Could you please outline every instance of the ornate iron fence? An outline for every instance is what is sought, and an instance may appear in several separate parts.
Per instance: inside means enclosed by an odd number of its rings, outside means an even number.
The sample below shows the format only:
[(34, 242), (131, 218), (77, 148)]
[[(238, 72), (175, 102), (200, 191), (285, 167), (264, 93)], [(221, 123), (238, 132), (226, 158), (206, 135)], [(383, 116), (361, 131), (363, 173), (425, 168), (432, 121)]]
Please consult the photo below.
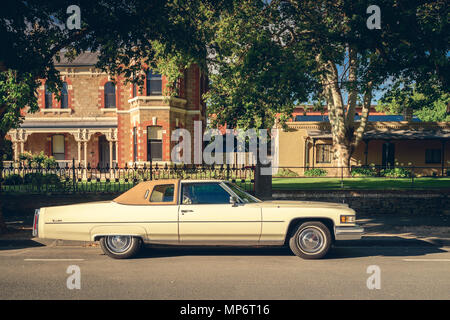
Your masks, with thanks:
[(144, 181), (168, 179), (180, 179), (201, 180), (216, 179), (227, 180), (232, 182), (249, 192), (254, 192), (254, 167), (250, 166), (214, 165), (160, 165), (156, 164), (152, 165), (143, 164), (142, 166), (135, 165), (130, 167), (126, 165), (122, 167), (93, 167), (89, 165), (85, 168), (73, 162), (70, 166), (68, 162), (65, 167), (25, 166), (21, 163), (12, 163), (1, 169), (1, 191), (6, 192), (47, 193), (66, 193), (87, 192), (114, 193), (123, 192)]

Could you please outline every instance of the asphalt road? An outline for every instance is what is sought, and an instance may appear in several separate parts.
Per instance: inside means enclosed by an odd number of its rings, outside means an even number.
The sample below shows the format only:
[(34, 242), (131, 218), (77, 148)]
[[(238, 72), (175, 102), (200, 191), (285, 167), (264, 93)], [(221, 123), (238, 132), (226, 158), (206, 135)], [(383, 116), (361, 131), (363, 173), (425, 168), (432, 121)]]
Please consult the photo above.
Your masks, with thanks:
[[(303, 260), (292, 255), (286, 248), (270, 248), (152, 249), (145, 249), (138, 258), (130, 260), (115, 260), (103, 255), (99, 247), (43, 247), (0, 248), (0, 299), (450, 299), (450, 247), (439, 248), (434, 246), (402, 247), (343, 247), (333, 248), (327, 259), (314, 261)], [(67, 268), (71, 265), (79, 266), (81, 289), (67, 289), (67, 280), (72, 274), (67, 274)], [(367, 267), (377, 265), (380, 271), (380, 289), (367, 289), (367, 279), (374, 274), (367, 272)]]

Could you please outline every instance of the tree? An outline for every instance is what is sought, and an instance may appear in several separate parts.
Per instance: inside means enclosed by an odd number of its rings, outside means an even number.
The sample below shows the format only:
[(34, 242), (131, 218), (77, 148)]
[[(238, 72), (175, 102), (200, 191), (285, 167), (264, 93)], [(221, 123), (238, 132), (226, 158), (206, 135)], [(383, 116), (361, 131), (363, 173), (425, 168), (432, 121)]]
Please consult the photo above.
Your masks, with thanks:
[(392, 114), (409, 113), (416, 115), (420, 120), (425, 121), (446, 122), (450, 121), (450, 113), (448, 109), (450, 104), (450, 94), (440, 89), (432, 79), (424, 83), (419, 83), (413, 82), (400, 78), (392, 84), (391, 88), (382, 98), (378, 103), (377, 110)]
[[(334, 161), (337, 166), (349, 167), (352, 154), (362, 139), (366, 126), (374, 91), (381, 88), (386, 79), (408, 75), (416, 81), (423, 81), (426, 77), (435, 76), (440, 87), (444, 89), (448, 79), (448, 22), (445, 1), (395, 1), (391, 0), (377, 1), (382, 13), (382, 24), (380, 29), (369, 29), (367, 25), (367, 8), (372, 4), (367, 1), (327, 0), (296, 1), (288, 0), (258, 1), (240, 1), (235, 12), (225, 16), (213, 26), (216, 36), (210, 45), (219, 61), (219, 66), (214, 69), (218, 74), (211, 76), (211, 87), (208, 96), (212, 112), (216, 114), (216, 122), (246, 125), (267, 126), (266, 120), (272, 117), (277, 111), (288, 113), (294, 102), (302, 102), (307, 95), (318, 104), (325, 104), (329, 114), (334, 150)], [(295, 79), (291, 77), (278, 81), (260, 81), (265, 78), (259, 76), (278, 74), (284, 77), (290, 72), (282, 70), (288, 66), (296, 71)], [(360, 121), (355, 122), (356, 106), (362, 107)], [(280, 121), (287, 119), (286, 114)], [(311, 85), (310, 76), (314, 80)]]
[[(275, 10), (263, 1), (236, 1), (231, 10), (227, 10), (221, 13), (220, 18), (209, 22), (206, 28), (211, 32), (210, 41), (207, 45), (210, 50), (208, 58), (210, 72), (209, 77), (210, 81), (209, 90), (205, 95), (209, 115), (213, 115), (211, 123), (211, 127), (224, 126), (234, 129), (271, 129), (277, 119), (282, 125), (292, 112), (296, 101), (305, 101), (312, 79), (308, 73), (309, 66), (305, 57), (307, 53), (284, 49), (285, 36), (279, 33), (272, 21), (270, 11)], [(262, 165), (259, 149), (261, 145), (258, 140), (256, 152), (255, 191), (259, 197), (271, 197), (271, 176), (264, 176), (260, 172)], [(262, 140), (270, 139), (269, 135)]]
[[(46, 79), (50, 90), (57, 94), (63, 85), (54, 64), (63, 55), (72, 58), (85, 51), (99, 51), (99, 60), (97, 67), (114, 75), (121, 75), (138, 83), (142, 83), (142, 77), (134, 76), (142, 73), (142, 64), (159, 69), (171, 80), (181, 75), (180, 70), (193, 61), (201, 62), (207, 56), (201, 32), (197, 27), (197, 22), (205, 18), (200, 15), (205, 11), (200, 9), (205, 6), (214, 6), (218, 8), (227, 5), (227, 1), (196, 1), (180, 0), (152, 1), (138, 0), (134, 1), (108, 0), (93, 1), (81, 0), (77, 2), (81, 13), (80, 29), (70, 29), (65, 25), (68, 18), (67, 9), (74, 1), (52, 0), (43, 2), (38, 0), (22, 1), (17, 0), (4, 3), (0, 14), (0, 38), (2, 45), (0, 49), (0, 159), (3, 159), (5, 135), (10, 129), (19, 127), (25, 112), (34, 112), (38, 109), (36, 91), (40, 84), (39, 79)], [(0, 232), (6, 229), (2, 216), (0, 202)]]
[[(365, 11), (371, 3), (364, 1), (283, 1), (280, 5), (285, 17), (293, 22), (292, 30), (293, 44), (300, 50), (311, 50), (315, 55), (318, 78), (320, 85), (315, 93), (319, 101), (324, 100), (328, 109), (335, 153), (335, 161), (338, 166), (350, 167), (350, 157), (362, 139), (367, 124), (367, 120), (374, 90), (380, 89), (387, 79), (400, 77), (405, 74), (417, 81), (435, 75), (439, 87), (444, 87), (448, 81), (448, 74), (441, 72), (448, 69), (448, 32), (445, 5), (442, 1), (386, 1), (377, 1), (382, 16), (380, 29), (369, 29), (366, 24), (368, 16)], [(354, 117), (357, 104), (362, 106), (361, 121), (355, 122)]]

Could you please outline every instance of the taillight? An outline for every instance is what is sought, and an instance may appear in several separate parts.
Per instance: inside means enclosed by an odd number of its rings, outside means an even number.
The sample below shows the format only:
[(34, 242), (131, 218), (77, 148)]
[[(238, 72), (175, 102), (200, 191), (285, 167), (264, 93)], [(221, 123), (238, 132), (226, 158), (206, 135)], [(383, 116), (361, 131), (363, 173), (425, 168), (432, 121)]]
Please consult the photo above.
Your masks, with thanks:
[(33, 229), (32, 233), (33, 237), (38, 237), (38, 229), (39, 215), (40, 209), (35, 209), (34, 219), (33, 224)]

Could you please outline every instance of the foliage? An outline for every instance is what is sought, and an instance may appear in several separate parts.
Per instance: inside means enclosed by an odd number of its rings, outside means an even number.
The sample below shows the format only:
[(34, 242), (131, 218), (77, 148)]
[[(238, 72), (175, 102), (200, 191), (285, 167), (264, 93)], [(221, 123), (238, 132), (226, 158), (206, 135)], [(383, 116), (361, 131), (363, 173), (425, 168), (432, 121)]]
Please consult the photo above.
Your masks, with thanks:
[(274, 13), (274, 8), (262, 1), (236, 1), (233, 9), (222, 13), (220, 19), (210, 22), (209, 27), (214, 34), (207, 46), (212, 50), (209, 57), (210, 79), (209, 92), (205, 94), (209, 113), (214, 115), (210, 126), (224, 125), (228, 127), (246, 129), (252, 128), (261, 129), (267, 129), (272, 127), (277, 117), (279, 122), (283, 123), (291, 113), (296, 102), (307, 99), (308, 89), (311, 85), (310, 68), (310, 59), (305, 58), (309, 52), (288, 50), (283, 45), (283, 37), (277, 34), (278, 30), (269, 26), (275, 21), (270, 17), (269, 11)]
[(60, 177), (56, 174), (51, 173), (32, 172), (26, 173), (23, 177), (19, 174), (13, 174), (9, 175), (4, 179), (3, 184), (6, 185), (15, 185), (30, 184), (34, 186), (41, 187), (44, 185), (51, 185), (59, 187), (62, 185)]
[(389, 91), (385, 93), (381, 100), (378, 102), (377, 109), (379, 111), (386, 112), (392, 114), (400, 114), (408, 110), (409, 110), (421, 120), (424, 121), (432, 121), (443, 122), (450, 121), (450, 114), (447, 109), (450, 102), (450, 93), (441, 90), (435, 85), (429, 85), (433, 81), (431, 80), (425, 85), (414, 83), (408, 83), (408, 80), (404, 79), (400, 79), (394, 83)]
[[(4, 140), (3, 149), (3, 160), (9, 161), (13, 160), (13, 149), (12, 142), (9, 140)], [(0, 153), (1, 155), (1, 151)]]
[(414, 112), (417, 117), (423, 121), (430, 122), (436, 121), (437, 122), (450, 122), (450, 113), (448, 110), (448, 105), (450, 102), (450, 95), (446, 93), (445, 97), (433, 102), (433, 103), (430, 107), (426, 106)]
[(382, 169), (380, 172), (381, 176), (387, 177), (390, 178), (407, 178), (411, 176), (411, 171), (405, 168), (399, 167), (393, 167), (395, 168), (390, 168)]
[(371, 177), (376, 176), (377, 173), (375, 168), (373, 167), (355, 167), (351, 169), (351, 176), (354, 177)]
[(289, 169), (285, 168), (282, 168), (278, 170), (278, 172), (273, 176), (276, 177), (298, 177), (299, 175), (295, 172)]
[(305, 170), (304, 175), (310, 177), (319, 177), (326, 176), (328, 172), (324, 169), (320, 168), (311, 168), (313, 169)]
[(51, 173), (32, 172), (34, 173), (28, 173), (24, 175), (24, 179), (23, 180), (25, 184), (32, 184), (32, 185), (41, 187), (44, 185), (57, 185), (57, 186), (61, 185), (61, 181), (59, 176), (55, 174)]
[(53, 156), (46, 156), (42, 150), (39, 154), (31, 154), (30, 152), (26, 152), (22, 153), (19, 155), (19, 159), (23, 161), (26, 166), (42, 168), (56, 168), (58, 164), (57, 163)]

